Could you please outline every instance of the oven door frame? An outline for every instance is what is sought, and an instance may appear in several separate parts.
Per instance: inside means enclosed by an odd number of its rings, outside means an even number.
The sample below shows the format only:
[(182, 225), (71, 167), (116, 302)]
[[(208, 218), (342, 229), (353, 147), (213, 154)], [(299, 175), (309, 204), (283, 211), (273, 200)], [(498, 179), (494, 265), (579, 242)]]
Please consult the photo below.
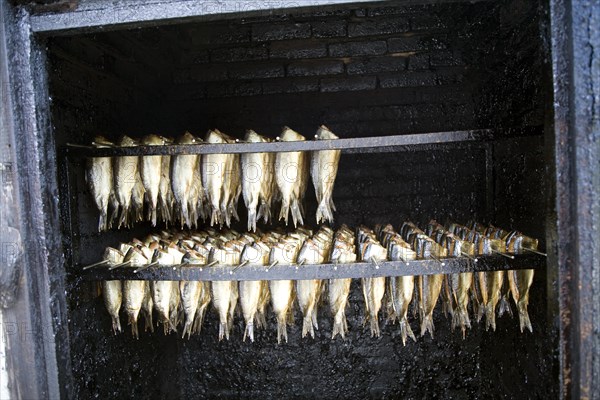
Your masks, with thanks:
[[(174, 0), (168, 4), (143, 0), (126, 10), (106, 0), (102, 20), (93, 14), (77, 13), (77, 7), (60, 12), (41, 14), (22, 6), (15, 6), (7, 0), (0, 0), (0, 76), (2, 80), (2, 135), (8, 135), (14, 146), (13, 156), (1, 162), (13, 164), (18, 178), (12, 205), (0, 204), (0, 211), (20, 210), (17, 220), (24, 248), (18, 298), (12, 306), (3, 310), (5, 332), (13, 397), (34, 398), (72, 398), (68, 325), (65, 291), (65, 272), (58, 207), (57, 156), (53, 140), (46, 68), (45, 39), (48, 35), (174, 22), (199, 18), (213, 18), (224, 10), (192, 8), (182, 14), (184, 0)], [(550, 0), (546, 43), (551, 49), (553, 72), (553, 97), (547, 101), (547, 116), (545, 130), (549, 196), (547, 214), (547, 235), (550, 334), (557, 335), (557, 349), (551, 349), (558, 359), (559, 374), (561, 398), (600, 397), (600, 306), (600, 239), (596, 230), (600, 223), (598, 190), (600, 179), (600, 101), (591, 101), (600, 98), (600, 41), (599, 6), (586, 2)], [(350, 3), (342, 0), (312, 1), (323, 6)], [(264, 5), (251, 10), (238, 10), (238, 13), (267, 11)], [(126, 21), (119, 19), (123, 12), (138, 16)], [(6, 321), (18, 323), (15, 335)], [(234, 10), (229, 10), (228, 18), (237, 15)], [(288, 7), (297, 6), (299, 2), (288, 2)], [(146, 7), (146, 12), (137, 12), (140, 7)]]

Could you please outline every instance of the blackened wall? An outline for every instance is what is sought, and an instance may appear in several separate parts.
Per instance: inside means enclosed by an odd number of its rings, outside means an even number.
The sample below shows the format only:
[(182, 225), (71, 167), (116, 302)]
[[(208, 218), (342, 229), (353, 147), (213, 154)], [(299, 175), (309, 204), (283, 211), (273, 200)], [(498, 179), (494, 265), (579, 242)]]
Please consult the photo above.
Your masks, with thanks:
[[(529, 1), (511, 0), (495, 4), (493, 13), (471, 14), (471, 25), (494, 31), (494, 35), (487, 35), (482, 31), (475, 48), (464, 49), (470, 53), (479, 53), (481, 79), (483, 83), (479, 86), (480, 100), (477, 105), (476, 113), (482, 123), (503, 128), (519, 126), (542, 126), (549, 117), (543, 113), (549, 108), (544, 107), (544, 102), (551, 100), (550, 60), (548, 38), (548, 6), (542, 1)], [(468, 46), (477, 42), (468, 42)]]
[(465, 30), (462, 15), (466, 10), (479, 8), (471, 5), (453, 4), (340, 10), (340, 11), (271, 17), (264, 20), (227, 21), (179, 29), (181, 52), (175, 63), (169, 97), (172, 107), (166, 115), (176, 118), (168, 121), (166, 128), (178, 132), (191, 126), (202, 132), (214, 125), (238, 135), (250, 127), (269, 135), (276, 135), (283, 125), (288, 125), (310, 136), (319, 124), (324, 123), (343, 136), (380, 135), (473, 127), (474, 111), (470, 77), (477, 64), (460, 50), (469, 38), (461, 38), (460, 33)]

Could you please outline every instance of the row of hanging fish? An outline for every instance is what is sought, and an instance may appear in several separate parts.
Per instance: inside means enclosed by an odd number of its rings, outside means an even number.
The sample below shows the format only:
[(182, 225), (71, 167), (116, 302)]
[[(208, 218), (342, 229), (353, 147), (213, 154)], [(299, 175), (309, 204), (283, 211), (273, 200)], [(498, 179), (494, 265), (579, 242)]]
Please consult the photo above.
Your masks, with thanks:
[[(141, 312), (144, 316), (146, 330), (153, 330), (152, 308), (156, 310), (165, 332), (176, 331), (179, 324), (184, 323), (182, 337), (189, 336), (200, 331), (208, 304), (212, 301), (219, 318), (219, 339), (229, 338), (235, 310), (239, 301), (246, 323), (244, 339), (254, 340), (254, 327), (266, 327), (266, 308), (269, 302), (277, 317), (278, 329), (278, 340), (287, 340), (287, 325), (292, 322), (292, 305), (295, 297), (305, 316), (303, 334), (314, 333), (313, 327), (317, 328), (316, 311), (321, 289), (321, 281), (215, 281), (211, 282), (193, 281), (122, 281), (102, 281), (102, 289), (105, 305), (111, 316), (114, 333), (122, 331), (119, 312), (124, 309), (134, 337), (138, 337), (138, 317)], [(105, 264), (112, 268), (125, 266), (135, 268), (151, 265), (167, 266), (183, 264), (187, 266), (214, 265), (238, 265), (242, 263), (251, 265), (288, 264), (296, 262), (321, 263), (329, 259), (334, 234), (330, 228), (324, 227), (314, 234), (310, 229), (298, 228), (294, 232), (274, 231), (265, 234), (249, 233), (241, 234), (233, 230), (217, 231), (210, 228), (205, 231), (189, 234), (163, 232), (159, 235), (150, 235), (143, 241), (135, 239), (129, 243), (121, 243), (118, 248), (106, 248), (104, 255)], [(352, 247), (347, 249), (341, 243), (335, 248), (341, 263), (355, 252)], [(337, 298), (332, 307), (339, 319), (345, 314), (338, 308), (345, 305), (347, 300)], [(334, 237), (339, 238), (341, 234), (352, 237), (352, 232), (342, 227)], [(347, 327), (344, 320), (340, 325)]]
[[(287, 223), (290, 213), (295, 227), (304, 224), (303, 202), (310, 175), (314, 186), (317, 200), (316, 223), (332, 222), (335, 209), (332, 196), (341, 150), (323, 150), (310, 152), (253, 153), (231, 154), (207, 154), (102, 157), (93, 157), (88, 160), (86, 179), (92, 196), (100, 214), (98, 226), (99, 232), (112, 228), (130, 227), (133, 223), (146, 220), (156, 227), (158, 220), (170, 225), (179, 224), (183, 227), (196, 228), (199, 219), (210, 222), (210, 226), (231, 226), (232, 220), (240, 220), (237, 211), (238, 200), (241, 194), (248, 212), (248, 231), (256, 231), (257, 220), (271, 221), (275, 203), (281, 204), (277, 219)], [(106, 147), (160, 146), (174, 143), (174, 140), (155, 135), (147, 135), (139, 142), (125, 135), (116, 145), (101, 136), (96, 137), (93, 146), (101, 148)], [(217, 130), (209, 130), (204, 141), (187, 132), (177, 140), (176, 144), (187, 145), (206, 143), (215, 144), (237, 143), (237, 140)], [(305, 141), (305, 137), (286, 126), (277, 140), (286, 141)], [(244, 139), (245, 143), (264, 143), (272, 140), (249, 129)], [(320, 126), (315, 136), (316, 140), (331, 140), (339, 138), (325, 126)]]
[[(110, 268), (123, 267), (142, 268), (150, 266), (232, 266), (255, 265), (272, 267), (276, 265), (337, 263), (342, 265), (359, 260), (374, 263), (388, 260), (408, 262), (412, 260), (466, 256), (473, 260), (478, 256), (537, 249), (537, 241), (516, 231), (510, 232), (473, 223), (469, 227), (453, 223), (445, 227), (432, 220), (424, 232), (408, 221), (396, 232), (392, 225), (377, 225), (374, 230), (361, 225), (355, 231), (344, 225), (335, 232), (324, 225), (315, 232), (302, 226), (288, 232), (279, 229), (265, 233), (257, 232), (240, 233), (229, 229), (220, 231), (212, 228), (195, 232), (163, 232), (105, 250), (103, 263)], [(114, 333), (121, 332), (120, 311), (124, 310), (134, 336), (138, 337), (138, 317), (140, 313), (144, 316), (146, 330), (153, 330), (152, 310), (155, 309), (165, 333), (178, 330), (183, 324), (181, 335), (185, 337), (200, 332), (207, 309), (211, 301), (219, 319), (219, 340), (229, 339), (238, 304), (245, 321), (244, 339), (254, 340), (255, 328), (265, 328), (269, 303), (276, 318), (278, 342), (287, 341), (287, 326), (293, 323), (294, 302), (302, 312), (302, 337), (315, 335), (319, 304), (328, 303), (333, 320), (332, 338), (338, 335), (344, 338), (348, 330), (346, 314), (351, 278), (326, 280), (218, 281), (102, 281), (105, 304), (112, 318)], [(409, 338), (416, 340), (408, 318), (411, 311), (419, 316), (421, 336), (434, 333), (433, 314), (440, 296), (444, 313), (450, 317), (452, 329), (460, 328), (464, 338), (471, 325), (470, 308), (477, 323), (485, 317), (487, 329), (496, 327), (496, 314), (512, 313), (509, 301), (511, 296), (517, 307), (521, 330), (532, 329), (527, 309), (533, 269), (526, 270), (388, 277), (361, 278), (365, 309), (365, 321), (370, 327), (371, 336), (380, 336), (380, 310), (384, 309), (388, 321), (398, 322), (403, 343)]]

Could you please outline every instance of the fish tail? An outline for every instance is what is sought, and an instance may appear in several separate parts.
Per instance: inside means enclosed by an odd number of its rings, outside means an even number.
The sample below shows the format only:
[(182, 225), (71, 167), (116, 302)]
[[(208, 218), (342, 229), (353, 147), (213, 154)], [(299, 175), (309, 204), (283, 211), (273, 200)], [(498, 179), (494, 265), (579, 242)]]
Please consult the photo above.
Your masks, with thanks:
[(175, 322), (172, 320), (170, 319), (166, 321), (165, 320), (164, 327), (166, 334), (168, 334), (171, 332), (177, 332), (177, 326)]
[(239, 215), (237, 211), (237, 201), (234, 203), (230, 204), (229, 208), (231, 216), (237, 221), (239, 221), (240, 220)]
[(433, 317), (430, 313), (429, 315), (424, 315), (421, 324), (421, 336), (423, 336), (429, 331), (431, 338), (434, 338), (434, 330)]
[(122, 330), (120, 320), (118, 315), (114, 315), (116, 316), (112, 316), (112, 328), (115, 335), (118, 333), (122, 332)]
[(310, 314), (305, 316), (303, 319), (302, 338), (306, 337), (306, 335), (310, 333), (311, 337), (314, 338), (314, 333), (312, 317), (312, 313)]
[(248, 210), (248, 231), (251, 231), (256, 232), (256, 228), (257, 216), (256, 207), (249, 207)]
[(190, 339), (193, 330), (194, 324), (194, 318), (187, 318), (185, 322), (182, 335), (182, 339), (184, 339), (187, 333), (188, 339)]
[(271, 217), (270, 204), (266, 202), (264, 202), (259, 206), (258, 215), (257, 219), (263, 218), (264, 223), (268, 223), (268, 222)]
[(530, 319), (527, 308), (527, 304), (521, 303), (519, 303), (518, 306), (519, 317), (520, 323), (520, 331), (523, 332), (524, 328), (526, 328), (532, 333), (533, 331)]
[(222, 217), (220, 209), (217, 207), (212, 207), (211, 216), (211, 226), (212, 226), (216, 224), (221, 224), (222, 222)]
[(416, 342), (416, 338), (408, 321), (406, 317), (402, 317), (399, 322), (401, 337), (404, 345), (406, 344), (407, 338), (411, 338), (412, 340)]
[(451, 301), (445, 298), (443, 298), (442, 305), (443, 312), (445, 317), (451, 316), (450, 317), (452, 320), (454, 317), (454, 311), (452, 307)]
[(495, 312), (494, 307), (493, 307), (491, 302), (490, 302), (485, 306), (486, 324), (486, 330), (488, 330), (490, 326), (494, 332), (496, 329)]
[(212, 212), (211, 209), (210, 203), (207, 200), (204, 204), (204, 215), (203, 219), (206, 220), (210, 217)]
[(187, 226), (191, 228), (191, 221), (189, 213), (188, 204), (186, 200), (183, 200), (180, 205), (181, 217), (181, 225), (182, 229), (184, 227), (184, 223), (188, 225)]
[(106, 208), (101, 211), (99, 218), (98, 226), (98, 230), (99, 232), (106, 231), (107, 229), (108, 223), (108, 219), (107, 210)]
[(195, 229), (197, 225), (198, 215), (198, 209), (197, 204), (190, 203), (188, 206), (189, 213), (190, 217), (190, 221), (193, 225), (193, 226)]
[(499, 302), (498, 311), (498, 317), (500, 317), (505, 313), (507, 313), (511, 318), (513, 317), (513, 313), (511, 307), (510, 308), (510, 303), (507, 298), (506, 294), (501, 297), (501, 298)]
[(162, 198), (163, 197), (159, 197), (158, 205), (157, 208), (160, 212), (160, 217), (163, 222), (165, 222), (169, 220), (168, 215), (168, 211), (165, 202)]
[(333, 213), (331, 207), (332, 203), (327, 198), (323, 198), (319, 204), (316, 213), (316, 217), (317, 223), (326, 222), (333, 223)]
[[(157, 309), (159, 316), (159, 322), (162, 322), (163, 326), (163, 331), (165, 335), (169, 334), (169, 327), (170, 323), (169, 314), (168, 308), (165, 312), (165, 310), (162, 310), (158, 311)], [(146, 317), (147, 313), (145, 313)]]
[(231, 223), (231, 215), (230, 210), (226, 205), (221, 211), (221, 213), (224, 217), (224, 221), (227, 227), (230, 227)]
[(132, 330), (132, 336), (137, 339), (139, 339), (139, 333), (137, 321), (138, 313), (138, 312), (133, 311), (135, 312), (129, 313), (128, 314), (128, 322), (131, 326)]
[(152, 333), (154, 332), (154, 328), (153, 324), (152, 313), (150, 312), (144, 312), (144, 331), (146, 332), (150, 331)]
[(298, 199), (294, 199), (292, 202), (291, 207), (291, 211), (292, 217), (294, 224), (295, 227), (297, 227), (299, 222), (299, 225), (303, 225), (303, 221), (302, 212), (300, 206), (298, 202)]
[(228, 323), (226, 322), (221, 322), (219, 326), (219, 341), (222, 341), (225, 337), (225, 339), (229, 340), (229, 332)]
[(255, 316), (256, 322), (255, 320), (256, 324), (257, 327), (262, 329), (266, 328), (267, 325), (266, 318), (264, 310), (263, 311), (259, 310), (256, 314)]
[(318, 325), (317, 316), (317, 307), (315, 304), (315, 307), (312, 313), (312, 317), (311, 318), (312, 322), (312, 326), (313, 326), (315, 330), (317, 330), (319, 329)]
[(254, 324), (252, 320), (251, 320), (247, 322), (246, 327), (244, 332), (243, 341), (245, 342), (247, 336), (249, 338), (251, 342), (254, 342)]
[(205, 314), (206, 307), (200, 307), (197, 311), (194, 321), (193, 326), (192, 332), (197, 334), (201, 332), (203, 321)]
[(277, 317), (277, 338), (278, 344), (280, 344), (282, 339), (284, 339), (287, 344), (287, 332), (286, 315), (282, 315)]
[(128, 216), (129, 212), (128, 207), (124, 206), (121, 206), (121, 210), (119, 215), (118, 228), (121, 228), (122, 226), (127, 227), (128, 225)]
[(466, 328), (471, 328), (470, 318), (469, 317), (468, 312), (466, 308), (457, 309), (452, 319), (452, 328), (461, 327), (463, 335), (463, 339), (465, 338)]
[(286, 225), (287, 225), (288, 221), (288, 216), (290, 207), (288, 202), (285, 200), (283, 200), (281, 206), (281, 208), (279, 216), (279, 220), (284, 220)]
[(173, 210), (173, 202), (170, 202), (170, 205), (169, 203), (165, 203), (165, 208), (164, 206), (165, 214), (165, 220), (172, 223), (174, 219)]
[(379, 324), (378, 320), (377, 315), (372, 315), (370, 318), (370, 323), (371, 337), (375, 336), (376, 337), (380, 337), (380, 331)]
[(477, 323), (480, 323), (483, 317), (485, 310), (485, 306), (481, 303), (476, 306), (476, 311), (475, 309), (477, 316)]
[(346, 320), (345, 315), (343, 312), (339, 312), (335, 315), (334, 320), (334, 324), (332, 334), (332, 340), (338, 333), (343, 339), (345, 338), (346, 328)]
[(150, 217), (152, 224), (152, 226), (156, 226), (157, 220), (157, 207), (155, 206), (153, 206), (150, 211), (151, 216)]
[(287, 314), (287, 322), (290, 326), (291, 325), (295, 324), (295, 319), (293, 310), (291, 305), (290, 304), (290, 308)]

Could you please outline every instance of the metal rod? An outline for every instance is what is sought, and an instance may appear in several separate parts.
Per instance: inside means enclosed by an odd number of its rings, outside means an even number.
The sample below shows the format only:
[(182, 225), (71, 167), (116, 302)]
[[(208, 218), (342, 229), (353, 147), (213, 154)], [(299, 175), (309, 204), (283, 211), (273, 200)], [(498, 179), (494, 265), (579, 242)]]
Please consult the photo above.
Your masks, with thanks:
[(478, 259), (476, 257), (472, 257), (472, 256), (466, 253), (462, 252), (461, 253), (462, 255), (466, 257), (475, 262), (478, 262)]
[(312, 140), (287, 142), (277, 141), (262, 143), (242, 143), (210, 144), (206, 143), (185, 145), (175, 144), (156, 146), (143, 145), (131, 147), (103, 147), (77, 146), (88, 151), (71, 152), (69, 156), (102, 157), (152, 155), (199, 154), (240, 153), (273, 152), (307, 151), (340, 149), (346, 152), (362, 152), (382, 151), (383, 149), (413, 145), (437, 144), (470, 141), (481, 141), (492, 136), (492, 130), (475, 130), (473, 131), (462, 131), (440, 132), (405, 135), (394, 135), (378, 137), (352, 138), (347, 138), (332, 140)]
[(336, 271), (337, 271), (339, 259), (341, 258), (341, 255), (336, 258), (337, 259), (332, 259), (331, 261), (334, 266), (333, 268), (335, 272)]
[(523, 250), (531, 252), (542, 256), (547, 257), (547, 254), (542, 252), (540, 252), (536, 250), (527, 248), (523, 248)]
[(244, 261), (232, 270), (230, 272), (231, 275), (235, 272), (240, 268), (246, 265), (247, 263), (248, 265), (249, 260), (246, 260)]
[(108, 262), (109, 264), (109, 260), (105, 260), (92, 264), (88, 265), (84, 267), (83, 266), (83, 270), (86, 270), (95, 267), (107, 264)]
[[(449, 274), (471, 272), (475, 269), (473, 262), (466, 257), (444, 258), (446, 266), (441, 266), (439, 262), (429, 257), (425, 259), (388, 261), (377, 259), (380, 268), (376, 270), (373, 261), (369, 259), (345, 264), (339, 269), (340, 262), (332, 259), (330, 263), (313, 264), (308, 260), (303, 264), (311, 268), (304, 268), (294, 269), (294, 264), (287, 264), (281, 261), (270, 264), (279, 266), (274, 270), (267, 264), (259, 269), (253, 268), (240, 268), (233, 277), (229, 272), (239, 264), (224, 268), (206, 268), (206, 265), (199, 266), (198, 264), (180, 268), (180, 264), (172, 266), (170, 265), (160, 269), (161, 274), (156, 274), (154, 270), (143, 270), (134, 275), (134, 270), (144, 265), (136, 265), (111, 271), (106, 267), (82, 271), (82, 266), (77, 267), (84, 279), (89, 280), (127, 280), (132, 279), (161, 280), (186, 280), (190, 281), (201, 280), (210, 281), (215, 280), (219, 281), (225, 280), (248, 281), (266, 279), (283, 279), (290, 280), (359, 278), (367, 276), (415, 276), (433, 274)], [(545, 264), (545, 259), (536, 254), (523, 252), (515, 255), (513, 260), (499, 257), (494, 254), (476, 256), (484, 263), (476, 270), (483, 271), (493, 271), (542, 268)], [(175, 267), (176, 271), (170, 270)]]
[(218, 264), (218, 260), (213, 260), (211, 263), (207, 264), (207, 267), (211, 267), (217, 264)]
[(134, 273), (138, 273), (136, 272), (141, 271), (156, 265), (158, 265), (159, 262), (157, 261), (154, 262), (140, 267), (135, 270), (134, 269)]
[[(185, 261), (183, 261), (179, 264), (180, 268), (181, 266), (185, 266), (189, 264), (190, 264), (189, 260)], [(176, 270), (177, 266), (173, 266), (172, 269), (175, 270)], [(202, 264), (197, 264), (200, 265)]]
[(65, 144), (69, 147), (82, 148), (91, 149), (95, 148), (93, 146), (77, 144), (69, 143)]
[(445, 266), (445, 262), (442, 261), (436, 257), (432, 255), (430, 255), (430, 259), (431, 258), (439, 263), (440, 263), (441, 266)]
[(108, 268), (108, 270), (113, 270), (117, 268), (118, 268), (131, 264), (131, 261), (126, 261), (122, 263), (114, 265)]
[(375, 269), (379, 269), (379, 265), (373, 256), (370, 259), (371, 262), (375, 265)]
[(514, 259), (514, 256), (504, 253), (497, 251), (492, 249), (492, 252), (499, 255), (503, 256), (510, 259)]
[(278, 261), (276, 260), (267, 267), (269, 268), (266, 268), (267, 273), (273, 266), (274, 266), (278, 264)]

